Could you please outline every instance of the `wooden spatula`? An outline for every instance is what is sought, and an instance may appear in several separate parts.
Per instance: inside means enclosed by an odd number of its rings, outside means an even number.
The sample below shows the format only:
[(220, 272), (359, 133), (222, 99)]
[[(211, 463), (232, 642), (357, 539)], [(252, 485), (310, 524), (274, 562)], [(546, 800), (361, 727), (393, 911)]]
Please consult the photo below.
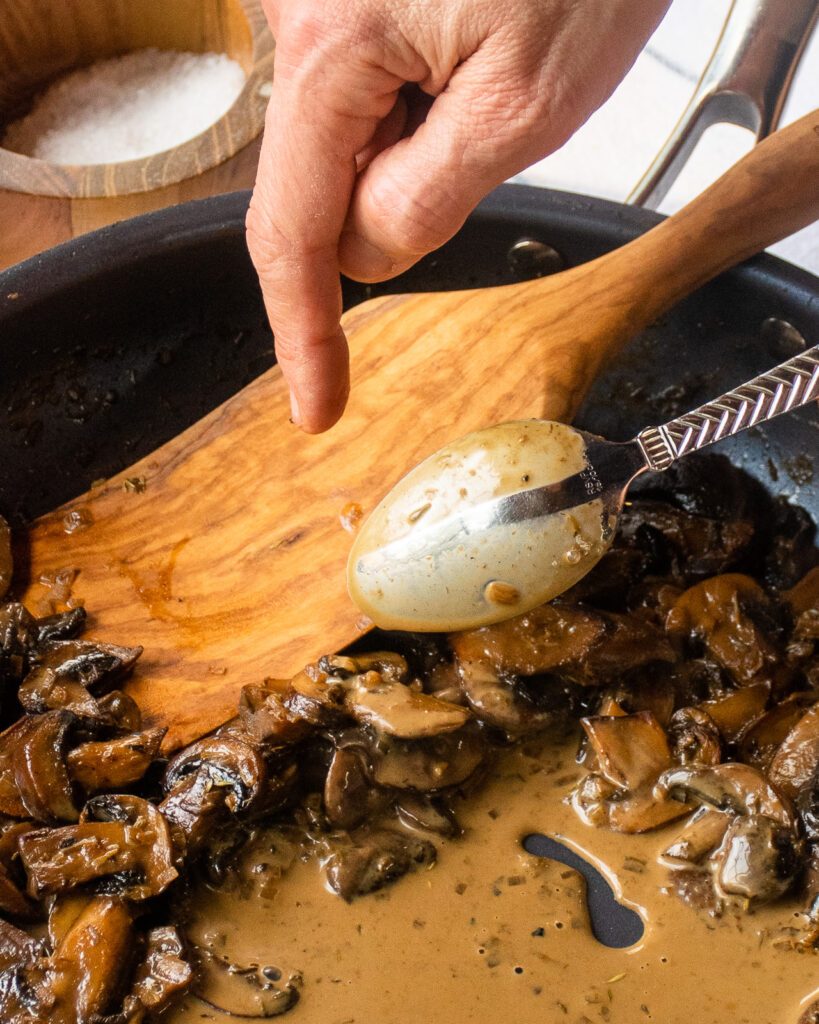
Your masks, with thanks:
[[(344, 317), (351, 350), (354, 386), (349, 408), (339, 425), (323, 436), (305, 436), (288, 422), (287, 389), (276, 367), (161, 449), (75, 501), (34, 522), (30, 537), (30, 580), (36, 581), (68, 567), (79, 570), (73, 593), (84, 600), (91, 617), (89, 635), (125, 644), (144, 644), (145, 653), (129, 689), (152, 723), (168, 725), (167, 749), (193, 740), (233, 715), (242, 684), (291, 674), (319, 655), (347, 644), (368, 627), (346, 594), (344, 567), (351, 541), (347, 526), (374, 504), (414, 464), (452, 438), (493, 422), (531, 416), (557, 419), (570, 417), (601, 365), (626, 340), (702, 282), (819, 217), (819, 111), (763, 142), (689, 206), (632, 243), (589, 263), (545, 279), (498, 288), (380, 298), (358, 306)], [(43, 590), (35, 581), (22, 598), (34, 607)], [(127, 478), (144, 478), (144, 490), (123, 488)]]

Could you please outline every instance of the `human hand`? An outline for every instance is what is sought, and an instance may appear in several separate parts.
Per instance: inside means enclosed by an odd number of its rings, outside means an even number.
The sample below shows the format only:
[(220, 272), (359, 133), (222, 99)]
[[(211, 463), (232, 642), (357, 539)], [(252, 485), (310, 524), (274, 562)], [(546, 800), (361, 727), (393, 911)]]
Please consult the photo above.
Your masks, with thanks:
[(326, 431), (342, 415), (349, 389), (348, 351), (341, 325), (340, 272), (360, 281), (379, 281), (398, 274), (451, 237), (482, 198), (499, 183), (560, 147), (618, 85), (671, 0), (278, 0), (262, 0), (277, 43), (275, 74), (256, 184), (247, 221), (248, 241), (276, 341), (277, 358), (291, 390), (292, 419), (308, 432)]

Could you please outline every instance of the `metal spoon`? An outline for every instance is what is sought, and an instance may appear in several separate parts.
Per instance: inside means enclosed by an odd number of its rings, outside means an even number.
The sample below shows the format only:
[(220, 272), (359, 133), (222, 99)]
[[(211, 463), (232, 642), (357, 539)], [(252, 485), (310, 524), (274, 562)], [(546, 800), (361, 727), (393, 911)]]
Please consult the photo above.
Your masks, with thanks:
[(661, 426), (648, 427), (627, 443), (614, 443), (558, 422), (531, 420), (504, 423), (468, 434), (427, 458), (402, 479), (375, 509), (356, 537), (348, 563), (348, 587), (353, 600), (379, 627), (424, 631), (446, 631), (486, 625), (524, 612), (566, 591), (597, 563), (613, 541), (628, 486), (637, 476), (649, 470), (662, 471), (683, 456), (819, 398), (819, 346), (815, 346), (719, 398)]

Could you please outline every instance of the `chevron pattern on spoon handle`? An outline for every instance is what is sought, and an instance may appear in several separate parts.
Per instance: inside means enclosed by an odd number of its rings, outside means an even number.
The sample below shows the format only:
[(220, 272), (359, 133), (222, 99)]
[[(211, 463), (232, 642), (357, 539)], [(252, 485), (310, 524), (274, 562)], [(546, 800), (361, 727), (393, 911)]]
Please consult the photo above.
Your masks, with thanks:
[(711, 402), (665, 424), (644, 429), (637, 438), (650, 469), (665, 470), (678, 458), (753, 426), (769, 421), (775, 417), (819, 398), (819, 346), (815, 346)]

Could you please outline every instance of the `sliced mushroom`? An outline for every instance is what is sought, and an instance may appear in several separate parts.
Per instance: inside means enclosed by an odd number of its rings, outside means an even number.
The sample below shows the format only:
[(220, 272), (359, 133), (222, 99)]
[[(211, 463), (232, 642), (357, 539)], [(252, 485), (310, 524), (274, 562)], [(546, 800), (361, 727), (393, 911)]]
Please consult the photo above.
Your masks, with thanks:
[(119, 690), (114, 690), (96, 700), (96, 705), (94, 716), (101, 725), (111, 725), (123, 731), (133, 733), (142, 731), (142, 717), (140, 709), (134, 700), (130, 696)]
[(605, 616), (606, 632), (601, 642), (592, 647), (587, 656), (569, 671), (570, 676), (580, 682), (598, 685), (612, 679), (620, 679), (626, 672), (659, 662), (673, 663), (676, 659), (676, 654), (663, 629), (640, 616), (606, 612)]
[(721, 843), (731, 821), (730, 816), (706, 806), (700, 806), (690, 817), (677, 837), (660, 855), (661, 862), (672, 868), (686, 868), (703, 863)]
[(388, 797), (379, 789), (374, 787), (364, 753), (361, 749), (350, 746), (335, 750), (327, 774), (324, 787), (324, 809), (329, 823), (334, 827), (349, 830), (360, 824), (387, 801)]
[(794, 617), (798, 618), (802, 614), (819, 609), (819, 565), (812, 569), (793, 587), (782, 595), (785, 602), (789, 607)]
[(349, 719), (349, 710), (345, 708), (346, 688), (339, 678), (330, 678), (314, 664), (292, 678), (284, 700), (285, 706), (292, 715), (320, 728), (331, 728), (342, 724)]
[(748, 576), (740, 574), (727, 574), (710, 578), (690, 588), (678, 600), (666, 619), (666, 627), (671, 635), (688, 636), (700, 639), (710, 654), (733, 678), (739, 686), (769, 678), (779, 658), (776, 648), (753, 616), (770, 618), (772, 612), (770, 602), (762, 588)]
[(722, 745), (720, 732), (715, 722), (705, 710), (695, 707), (680, 708), (672, 717), (669, 726), (669, 737), (672, 747), (674, 761), (684, 765), (716, 765), (722, 760)]
[(21, 717), (0, 735), (0, 814), (19, 819), (27, 819), (29, 815), (21, 797), (15, 778), (15, 753), (18, 740), (28, 731), (28, 717)]
[(59, 893), (93, 882), (130, 900), (143, 900), (162, 892), (177, 876), (169, 827), (159, 810), (146, 801), (134, 796), (97, 796), (87, 803), (78, 825), (32, 831), (20, 839), (20, 856), (28, 875), (28, 891), (35, 899), (53, 893)]
[(790, 889), (801, 866), (801, 845), (792, 828), (763, 814), (753, 813), (734, 817), (730, 823), (720, 846), (712, 858), (715, 884), (718, 894), (738, 897), (760, 904), (781, 896)]
[(277, 968), (266, 966), (237, 964), (210, 950), (199, 949), (197, 953), (198, 967), (197, 976), (193, 989), (194, 995), (210, 1008), (232, 1017), (254, 1020), (269, 1019), (286, 1013), (298, 1003), (301, 980), (296, 974), (284, 979)]
[(770, 683), (760, 682), (747, 685), (727, 692), (714, 699), (702, 702), (699, 706), (717, 725), (721, 734), (727, 743), (736, 742), (751, 725), (763, 714), (770, 696)]
[(650, 712), (641, 712), (636, 714), (610, 717), (596, 716), (581, 719), (581, 724), (588, 738), (603, 776), (615, 786), (630, 791), (634, 791), (647, 784), (653, 785), (661, 773), (671, 765), (671, 753), (665, 732)]
[(31, 822), (8, 819), (0, 823), (0, 911), (10, 916), (27, 921), (37, 916), (38, 910), (22, 889), (25, 882), (19, 862), (18, 846), (19, 838), (35, 828)]
[(214, 829), (228, 814), (226, 807), (227, 790), (222, 787), (216, 787), (210, 775), (204, 772), (196, 772), (184, 776), (176, 783), (158, 807), (168, 823), (179, 860), (189, 860), (195, 857), (206, 844)]
[(450, 643), (460, 662), (477, 663), (489, 666), (502, 675), (530, 675), (553, 671), (571, 665), (579, 665), (606, 634), (606, 623), (602, 615), (589, 609), (560, 603), (554, 603), (541, 606), (525, 614), (498, 624), (450, 635)]
[(81, 633), (86, 623), (87, 615), (85, 607), (80, 606), (64, 611), (36, 619), (37, 637), (37, 647), (44, 647), (50, 645), (53, 641), (74, 639)]
[(74, 715), (66, 711), (51, 711), (41, 715), (28, 717), (14, 746), (13, 759), (14, 778), (22, 801), (30, 817), (37, 821), (50, 824), (62, 821), (78, 821), (79, 811), (75, 804), (72, 784), (65, 762), (68, 733), (75, 721)]
[[(45, 953), (44, 943), (0, 918), (0, 972), (35, 959)], [(0, 983), (0, 994), (5, 986)], [(2, 999), (0, 999), (0, 1007), (2, 1007)]]
[[(30, 657), (37, 643), (38, 633), (36, 619), (18, 602), (8, 602), (0, 607), (0, 685), (19, 685), (28, 670)], [(2, 569), (0, 569), (0, 589), (2, 589)], [(3, 539), (0, 535), (0, 547)]]
[(40, 713), (50, 709), (69, 707), (76, 701), (84, 703), (88, 693), (95, 696), (110, 687), (131, 670), (142, 651), (141, 647), (129, 648), (93, 641), (69, 640), (53, 642), (42, 654), (37, 655), (37, 662), (25, 678), (18, 695), (20, 702), (26, 710), (32, 713)]
[(435, 864), (436, 848), (428, 841), (418, 837), (379, 829), (353, 845), (336, 850), (325, 861), (326, 876), (330, 887), (348, 902), (379, 889), (410, 871)]
[(622, 536), (626, 539), (634, 537), (641, 531), (650, 530), (660, 534), (670, 549), (672, 570), (676, 574), (699, 576), (722, 573), (732, 566), (747, 548), (754, 534), (753, 524), (744, 520), (715, 518), (690, 513), (664, 502), (641, 499), (625, 510), (621, 527)]
[(687, 805), (679, 804), (672, 800), (655, 796), (650, 785), (631, 793), (620, 789), (599, 773), (591, 773), (583, 779), (572, 794), (572, 803), (582, 820), (597, 827), (605, 827), (617, 832), (631, 834), (649, 831), (688, 814), (691, 808)]
[(172, 926), (161, 926), (148, 931), (145, 954), (135, 974), (132, 993), (147, 1012), (155, 1014), (165, 1009), (176, 996), (189, 988), (193, 979), (193, 969), (185, 958), (182, 940), (176, 928)]
[(779, 747), (771, 760), (768, 770), (768, 777), (777, 790), (791, 798), (795, 798), (801, 789), (810, 783), (819, 768), (819, 702), (806, 711), (792, 728)]
[(263, 793), (267, 775), (266, 765), (262, 755), (249, 739), (234, 733), (207, 737), (192, 744), (175, 755), (167, 765), (163, 781), (164, 790), (167, 794), (188, 775), (199, 773), (207, 775), (213, 787), (224, 790), (226, 807), (234, 814), (241, 814), (250, 810)]
[(305, 718), (291, 710), (286, 703), (286, 697), (290, 690), (290, 681), (266, 680), (265, 685), (246, 685), (242, 690), (239, 707), (239, 714), (243, 729), (257, 743), (268, 743), (274, 745), (283, 745), (300, 742), (310, 734), (313, 727)]
[(67, 770), (71, 780), (87, 794), (91, 794), (123, 788), (138, 782), (144, 775), (158, 754), (161, 742), (167, 730), (162, 727), (107, 740), (86, 742), (69, 751), (65, 760)]
[(516, 680), (502, 680), (494, 667), (481, 662), (461, 661), (458, 666), (461, 690), (471, 709), (480, 720), (501, 730), (511, 737), (519, 737), (539, 731), (555, 721), (555, 716), (553, 712), (537, 708), (532, 702), (525, 699)]
[(656, 790), (659, 795), (706, 804), (735, 815), (763, 815), (787, 827), (792, 827), (793, 819), (790, 803), (778, 794), (759, 771), (747, 765), (733, 762), (728, 762), (715, 766), (688, 766), (673, 768), (663, 774), (659, 779)]
[(386, 735), (409, 739), (429, 737), (459, 729), (470, 719), (468, 710), (414, 689), (387, 674), (371, 669), (354, 676), (346, 682), (346, 703), (355, 719)]
[(760, 769), (766, 771), (773, 757), (784, 740), (802, 717), (806, 709), (815, 700), (815, 694), (803, 694), (795, 693), (763, 714), (743, 730), (738, 747), (739, 756), (742, 761)]
[(424, 794), (404, 791), (396, 803), (395, 808), (399, 821), (406, 827), (416, 831), (433, 834), (449, 838), (459, 835), (462, 831), (450, 808), (439, 806), (434, 797)]
[(121, 1002), (137, 947), (131, 910), (123, 900), (109, 896), (89, 897), (66, 931), (49, 960), (49, 987), (54, 998), (52, 1019), (82, 1022), (98, 1020), (116, 1009)]
[(488, 751), (486, 739), (476, 727), (467, 727), (459, 731), (415, 741), (394, 739), (380, 743), (372, 752), (371, 757), (373, 779), (380, 786), (402, 790), (409, 789), (421, 792), (434, 792), (461, 785), (471, 777), (486, 760)]

